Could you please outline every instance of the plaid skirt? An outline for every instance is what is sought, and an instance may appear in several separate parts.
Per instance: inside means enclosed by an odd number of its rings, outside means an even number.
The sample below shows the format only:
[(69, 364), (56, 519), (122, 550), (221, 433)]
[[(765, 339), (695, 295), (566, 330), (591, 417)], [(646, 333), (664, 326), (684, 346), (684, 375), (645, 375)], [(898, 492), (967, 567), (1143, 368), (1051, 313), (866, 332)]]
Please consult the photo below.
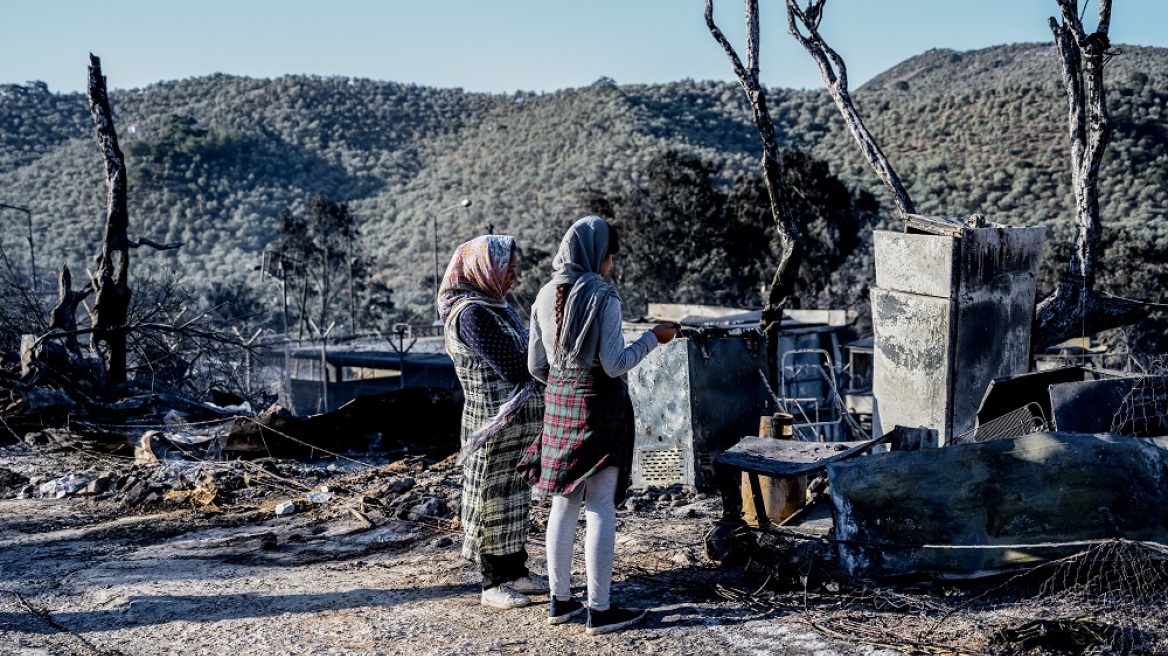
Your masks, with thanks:
[(633, 409), (624, 379), (608, 377), (599, 367), (589, 371), (551, 372), (544, 396), (545, 405), (543, 427), (540, 435), (527, 451), (519, 465), (519, 473), (541, 494), (568, 494), (574, 492), (590, 475), (613, 465), (620, 468), (615, 503), (622, 501), (630, 479), (634, 440)]
[[(461, 518), (464, 535), (462, 554), (468, 560), (478, 560), (482, 554), (501, 556), (517, 553), (525, 548), (530, 525), (531, 488), (516, 472), (517, 465), (541, 429), (543, 414), (543, 396), (534, 390), (512, 423), (464, 461)], [(453, 330), (448, 328), (446, 342), (465, 396), (461, 429), (464, 448), (474, 433), (495, 415), (508, 398), (513, 387), (501, 378), (487, 362), (459, 339), (456, 324)]]

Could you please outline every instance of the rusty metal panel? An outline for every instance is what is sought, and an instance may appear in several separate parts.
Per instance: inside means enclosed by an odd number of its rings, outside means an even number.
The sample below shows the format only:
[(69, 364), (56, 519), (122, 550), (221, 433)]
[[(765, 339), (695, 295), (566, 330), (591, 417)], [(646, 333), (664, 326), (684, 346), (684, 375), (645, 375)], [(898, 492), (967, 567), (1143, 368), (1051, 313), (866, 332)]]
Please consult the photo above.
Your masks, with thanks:
[(876, 286), (882, 289), (943, 298), (951, 297), (955, 286), (954, 259), (956, 255), (958, 240), (948, 237), (877, 230), (873, 234), (876, 278)]
[(629, 389), (635, 412), (635, 449), (631, 484), (636, 487), (669, 485), (675, 483), (694, 484), (693, 449), (686, 446), (692, 442), (693, 422), (688, 365), (689, 359), (687, 339), (679, 338), (657, 348), (628, 374)]
[(948, 390), (952, 361), (949, 345), (952, 333), (950, 301), (946, 299), (872, 288), (870, 292), (874, 334), (873, 392), (877, 403), (873, 434), (883, 434), (896, 426), (932, 428), (948, 436), (950, 426), (951, 398)]
[(959, 264), (959, 287), (955, 301), (957, 316), (952, 435), (958, 435), (975, 429), (977, 414), (986, 389), (994, 379), (1026, 373), (1029, 367), (1030, 328), (1034, 318), (1037, 275), (1045, 228), (983, 228), (963, 231)]
[(637, 487), (678, 483), (708, 488), (713, 485), (713, 457), (745, 436), (757, 432), (759, 417), (773, 412), (773, 404), (763, 382), (766, 356), (762, 335), (756, 330), (717, 331), (704, 329), (653, 350), (628, 376), (629, 388), (635, 411), (635, 444), (632, 484)]

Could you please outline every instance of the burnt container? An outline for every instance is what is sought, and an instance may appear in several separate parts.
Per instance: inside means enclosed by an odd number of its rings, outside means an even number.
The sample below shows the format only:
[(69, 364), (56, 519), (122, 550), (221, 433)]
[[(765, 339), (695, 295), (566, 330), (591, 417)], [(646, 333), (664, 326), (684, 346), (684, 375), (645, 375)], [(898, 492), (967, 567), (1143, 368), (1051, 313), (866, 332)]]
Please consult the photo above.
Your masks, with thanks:
[(767, 363), (765, 341), (758, 329), (706, 329), (691, 332), (656, 349), (628, 374), (629, 388), (635, 411), (636, 432), (632, 482), (635, 487), (662, 486), (680, 483), (711, 490), (715, 485), (712, 461), (715, 455), (738, 442), (742, 437), (757, 433), (759, 416), (774, 413), (774, 404), (763, 379)]
[(876, 285), (870, 290), (874, 339), (874, 369), (873, 390), (876, 401), (875, 434), (887, 433), (896, 425), (936, 429), (939, 447), (976, 427), (978, 407), (991, 380), (1027, 372), (1029, 360), (1030, 328), (1034, 316), (1037, 272), (1045, 233), (1044, 228), (962, 227), (949, 235), (875, 231)]

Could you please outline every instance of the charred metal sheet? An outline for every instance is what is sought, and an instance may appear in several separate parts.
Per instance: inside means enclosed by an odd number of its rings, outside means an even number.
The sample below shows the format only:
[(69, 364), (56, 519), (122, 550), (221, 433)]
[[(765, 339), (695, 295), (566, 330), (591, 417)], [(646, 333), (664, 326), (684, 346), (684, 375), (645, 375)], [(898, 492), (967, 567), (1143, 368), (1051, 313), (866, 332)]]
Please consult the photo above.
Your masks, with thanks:
[[(1037, 404), (1046, 420), (1050, 420), (1052, 416), (1050, 393), (1050, 385), (1095, 379), (1095, 372), (1081, 367), (1075, 366), (1053, 369), (996, 379), (990, 382), (977, 414), (978, 424), (982, 425), (1032, 403)], [(1072, 429), (1076, 432), (1091, 432)]]
[(951, 334), (951, 307), (947, 299), (889, 291), (873, 288), (870, 293), (876, 346), (873, 358), (873, 392), (877, 402), (872, 432), (881, 434), (883, 426), (901, 425), (930, 427), (947, 436), (951, 430), (952, 400), (948, 390), (949, 382), (953, 376), (950, 346), (945, 337)]
[(1168, 433), (1168, 423), (1164, 420), (1168, 409), (1168, 385), (1164, 376), (1134, 376), (1128, 377), (1063, 383), (1049, 386), (1054, 425), (1059, 430), (1092, 433), (1113, 432), (1126, 435), (1163, 435)]
[(802, 442), (798, 440), (766, 438), (751, 436), (745, 437), (735, 445), (719, 454), (715, 460), (718, 464), (729, 466), (747, 472), (780, 478), (815, 473), (822, 470), (830, 463), (847, 459), (868, 451), (875, 446), (891, 440), (893, 433), (866, 441), (832, 442)]
[(832, 498), (835, 536), (840, 542), (841, 563), (852, 575), (877, 579), (915, 575), (968, 578), (1033, 564), (1079, 551), (1085, 541), (1118, 538), (1166, 543), (1168, 536), (1168, 439), (1047, 432), (1020, 437), (921, 452), (889, 451), (858, 460), (833, 463), (827, 469)]

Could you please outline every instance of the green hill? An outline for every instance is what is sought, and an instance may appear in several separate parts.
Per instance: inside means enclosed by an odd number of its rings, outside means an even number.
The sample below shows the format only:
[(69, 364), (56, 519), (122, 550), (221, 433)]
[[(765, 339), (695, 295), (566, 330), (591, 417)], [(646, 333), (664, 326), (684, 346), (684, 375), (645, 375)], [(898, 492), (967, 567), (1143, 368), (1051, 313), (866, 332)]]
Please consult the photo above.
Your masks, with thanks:
[[(357, 79), (291, 76), (270, 80), (214, 75), (112, 93), (116, 120), (129, 167), (132, 233), (186, 244), (178, 252), (140, 254), (135, 267), (180, 267), (195, 284), (254, 281), (260, 252), (277, 237), (280, 210), (301, 207), (319, 191), (346, 202), (362, 222), (363, 246), (402, 299), (426, 300), (432, 266), (431, 221), (437, 216), (439, 258), (443, 265), (454, 245), (492, 226), (542, 250), (554, 250), (556, 234), (582, 213), (587, 189), (623, 190), (644, 183), (646, 163), (667, 150), (691, 153), (715, 165), (726, 185), (740, 172), (756, 170), (760, 147), (738, 85), (688, 80), (658, 85), (618, 85), (605, 78), (588, 87), (543, 94), (492, 95)], [(935, 50), (913, 57), (854, 91), (863, 114), (923, 213), (961, 216), (977, 212), (998, 223), (1048, 226), (1056, 247), (1069, 239), (1070, 194), (1065, 108), (1055, 55), (1050, 45), (1020, 44), (969, 52)], [(82, 271), (95, 253), (105, 211), (103, 168), (83, 94), (54, 94), (42, 84), (0, 86), (0, 200), (33, 211), (38, 265), (43, 272), (66, 263)], [(1168, 250), (1168, 49), (1126, 47), (1107, 69), (1115, 132), (1102, 173), (1103, 214), (1114, 253), (1161, 258)], [(890, 208), (886, 194), (852, 142), (825, 92), (774, 89), (770, 100), (784, 146), (808, 150), (851, 186), (870, 190)], [(1160, 267), (1135, 280), (1117, 257), (1109, 267), (1120, 293), (1164, 302)], [(18, 214), (0, 211), (1, 245), (19, 264), (28, 248)], [(445, 212), (465, 196), (474, 199), (470, 209)]]

